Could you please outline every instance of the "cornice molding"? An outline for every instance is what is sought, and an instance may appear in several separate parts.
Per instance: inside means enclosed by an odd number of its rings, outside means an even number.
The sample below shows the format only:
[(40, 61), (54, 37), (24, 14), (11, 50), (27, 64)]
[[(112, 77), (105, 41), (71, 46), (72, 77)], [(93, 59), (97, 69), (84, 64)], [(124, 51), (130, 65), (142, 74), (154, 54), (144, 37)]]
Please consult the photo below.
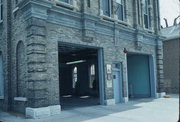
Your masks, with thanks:
[[(23, 12), (25, 20), (27, 20), (32, 17), (33, 17), (45, 20), (50, 23), (56, 24), (73, 28), (82, 30), (86, 30), (93, 31), (96, 33), (105, 35), (109, 36), (115, 36), (115, 38), (118, 38), (126, 40), (135, 41), (139, 41), (143, 43), (151, 45), (155, 45), (159, 44), (156, 40), (161, 41), (165, 39), (161, 36), (153, 33), (149, 33), (145, 31), (141, 30), (128, 26), (114, 22), (106, 20), (105, 21), (102, 17), (98, 16), (91, 15), (87, 13), (82, 13), (58, 6), (56, 6), (53, 2), (41, 0), (26, 0), (18, 5), (18, 6)], [(114, 31), (119, 32), (114, 35)]]

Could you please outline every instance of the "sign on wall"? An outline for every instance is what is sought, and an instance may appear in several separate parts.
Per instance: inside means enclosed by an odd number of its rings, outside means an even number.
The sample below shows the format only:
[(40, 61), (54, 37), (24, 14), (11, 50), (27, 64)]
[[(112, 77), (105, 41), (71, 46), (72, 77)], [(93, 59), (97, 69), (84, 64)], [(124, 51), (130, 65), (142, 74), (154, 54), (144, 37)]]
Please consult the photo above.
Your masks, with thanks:
[(107, 80), (111, 80), (112, 70), (112, 65), (111, 64), (107, 64), (106, 67), (107, 72), (106, 70), (107, 73)]
[(111, 64), (107, 64), (107, 74), (111, 74), (112, 72), (112, 68)]

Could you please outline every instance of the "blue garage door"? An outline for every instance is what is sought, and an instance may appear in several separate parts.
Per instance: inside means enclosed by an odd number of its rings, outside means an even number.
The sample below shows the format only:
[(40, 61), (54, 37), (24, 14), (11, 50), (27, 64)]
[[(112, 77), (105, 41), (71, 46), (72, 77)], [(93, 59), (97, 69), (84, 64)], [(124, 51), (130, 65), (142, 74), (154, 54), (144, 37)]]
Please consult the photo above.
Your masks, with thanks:
[(149, 61), (149, 56), (141, 55), (129, 55), (127, 59), (128, 71), (128, 81), (129, 91), (129, 95), (132, 97), (150, 97), (150, 78)]

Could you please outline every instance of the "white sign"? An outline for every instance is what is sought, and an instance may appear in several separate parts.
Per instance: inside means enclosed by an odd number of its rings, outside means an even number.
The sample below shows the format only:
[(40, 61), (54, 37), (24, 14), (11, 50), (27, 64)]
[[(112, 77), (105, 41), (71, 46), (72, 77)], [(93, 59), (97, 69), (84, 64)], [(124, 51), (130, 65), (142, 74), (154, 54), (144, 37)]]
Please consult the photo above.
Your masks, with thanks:
[(111, 74), (112, 72), (112, 68), (111, 64), (107, 64), (107, 74)]

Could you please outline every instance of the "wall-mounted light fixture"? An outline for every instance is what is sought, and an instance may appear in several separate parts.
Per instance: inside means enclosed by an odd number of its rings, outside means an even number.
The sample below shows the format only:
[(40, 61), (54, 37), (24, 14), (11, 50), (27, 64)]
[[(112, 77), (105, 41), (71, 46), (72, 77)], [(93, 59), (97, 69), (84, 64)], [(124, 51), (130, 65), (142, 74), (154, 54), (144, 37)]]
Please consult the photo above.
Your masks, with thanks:
[(77, 61), (67, 62), (66, 64), (68, 65), (81, 63), (86, 62), (86, 60), (79, 60)]
[(126, 55), (128, 52), (128, 51), (125, 47), (123, 51)]

